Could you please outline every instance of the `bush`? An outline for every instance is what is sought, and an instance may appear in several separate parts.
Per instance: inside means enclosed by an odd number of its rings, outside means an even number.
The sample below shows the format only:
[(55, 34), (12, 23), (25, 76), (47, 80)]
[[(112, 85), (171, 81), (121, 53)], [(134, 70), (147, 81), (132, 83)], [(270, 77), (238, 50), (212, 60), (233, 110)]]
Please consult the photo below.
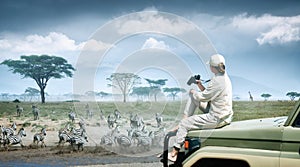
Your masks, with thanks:
[(24, 124), (23, 122), (23, 127), (28, 127), (32, 124), (29, 122), (25, 122)]
[(12, 101), (15, 103), (20, 103), (20, 100), (16, 99)]

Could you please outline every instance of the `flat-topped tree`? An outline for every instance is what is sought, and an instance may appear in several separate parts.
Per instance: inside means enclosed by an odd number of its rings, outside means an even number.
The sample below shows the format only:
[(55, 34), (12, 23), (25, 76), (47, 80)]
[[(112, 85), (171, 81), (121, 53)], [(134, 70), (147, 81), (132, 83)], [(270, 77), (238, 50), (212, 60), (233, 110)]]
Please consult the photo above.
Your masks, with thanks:
[(40, 89), (40, 92), (42, 103), (45, 103), (45, 89), (49, 80), (52, 78), (59, 79), (66, 77), (72, 77), (73, 75), (72, 71), (76, 71), (75, 70), (70, 63), (69, 65), (66, 60), (64, 58), (60, 57), (44, 55), (32, 55), (28, 56), (22, 56), (21, 55), (20, 60), (13, 60), (9, 59), (2, 62), (1, 64), (3, 65), (7, 65), (13, 73), (17, 73), (24, 77), (25, 78), (32, 78), (36, 82)]
[(126, 97), (128, 94), (132, 89), (135, 85), (140, 84), (140, 78), (139, 76), (132, 73), (112, 73), (109, 78), (107, 78), (105, 79), (109, 81), (112, 82), (108, 84), (109, 87), (113, 87), (119, 89), (123, 96), (123, 102), (126, 102)]
[(176, 87), (172, 87), (174, 88), (164, 88), (163, 91), (169, 93), (170, 93), (171, 97), (172, 96), (174, 102), (176, 95), (177, 97), (177, 94), (181, 92), (181, 93), (185, 93), (187, 91), (185, 89)]
[(150, 85), (151, 91), (150, 93), (153, 94), (155, 101), (157, 101), (157, 96), (160, 92), (161, 94), (161, 87), (165, 85), (167, 83), (165, 82), (169, 80), (167, 79), (163, 79), (153, 80), (145, 78), (145, 79), (148, 83)]

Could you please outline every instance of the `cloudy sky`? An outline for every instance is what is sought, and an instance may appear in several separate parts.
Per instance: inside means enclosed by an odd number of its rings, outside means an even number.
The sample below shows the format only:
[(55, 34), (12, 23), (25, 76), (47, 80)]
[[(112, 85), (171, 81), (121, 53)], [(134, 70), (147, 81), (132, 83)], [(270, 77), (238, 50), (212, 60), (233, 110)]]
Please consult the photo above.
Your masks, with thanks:
[[(259, 84), (267, 86), (284, 94), (289, 91), (295, 91), (300, 92), (299, 64), (300, 60), (300, 1), (294, 0), (276, 1), (220, 0), (189, 0), (181, 1), (177, 0), (125, 1), (112, 0), (108, 1), (90, 0), (85, 1), (75, 0), (0, 0), (0, 61), (7, 59), (19, 59), (20, 55), (45, 54), (64, 57), (70, 63), (79, 70), (78, 75), (81, 79), (76, 81), (82, 84), (74, 83), (73, 79), (50, 80), (46, 91), (50, 94), (61, 94), (73, 92), (74, 86), (80, 87), (83, 83), (88, 82), (91, 90), (98, 91), (108, 91), (106, 78), (113, 72), (121, 72), (131, 69), (142, 77), (152, 79), (169, 78), (168, 87), (179, 86), (183, 75), (201, 73), (206, 80), (209, 76), (200, 60), (215, 51), (224, 55), (229, 75), (244, 78)], [(0, 88), (0, 93), (22, 94), (28, 86), (38, 88), (31, 79), (22, 79), (19, 75), (13, 74), (4, 66), (0, 66), (1, 83)], [(197, 42), (204, 43), (205, 47), (193, 46)]]

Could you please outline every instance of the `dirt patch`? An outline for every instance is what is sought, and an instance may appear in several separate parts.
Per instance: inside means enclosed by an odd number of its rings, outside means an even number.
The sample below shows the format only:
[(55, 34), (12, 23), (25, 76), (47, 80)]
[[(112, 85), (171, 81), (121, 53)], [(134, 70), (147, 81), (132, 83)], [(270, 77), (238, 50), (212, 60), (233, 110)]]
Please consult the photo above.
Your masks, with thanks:
[(0, 152), (0, 158), (1, 166), (56, 166), (99, 166), (104, 165), (109, 166), (113, 164), (122, 164), (122, 166), (132, 166), (131, 162), (135, 164), (140, 167), (142, 163), (147, 166), (161, 166), (158, 159), (154, 156), (136, 157), (132, 157), (121, 155), (116, 154), (101, 147), (87, 147), (82, 151), (74, 151), (71, 147), (67, 146), (61, 147), (54, 146), (42, 148), (30, 148), (28, 146), (25, 148), (17, 147), (13, 147), (7, 152), (3, 147)]

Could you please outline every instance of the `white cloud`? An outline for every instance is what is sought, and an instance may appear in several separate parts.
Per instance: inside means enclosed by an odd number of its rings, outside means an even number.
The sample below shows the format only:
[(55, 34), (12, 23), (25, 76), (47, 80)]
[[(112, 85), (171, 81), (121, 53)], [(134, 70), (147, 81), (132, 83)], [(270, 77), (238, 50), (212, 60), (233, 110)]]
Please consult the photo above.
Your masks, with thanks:
[(5, 39), (4, 40), (0, 40), (0, 47), (1, 51), (3, 49), (8, 49), (12, 47), (9, 41)]
[(45, 36), (36, 34), (32, 34), (24, 37), (6, 37), (0, 41), (0, 51), (1, 49), (0, 55), (1, 55), (0, 59), (7, 59), (5, 58), (14, 59), (18, 59), (20, 55), (27, 55), (36, 54), (34, 55), (46, 54), (61, 55), (68, 58), (70, 60), (74, 61), (74, 56), (76, 56), (82, 51), (96, 51), (105, 50), (113, 45), (108, 44), (92, 39), (82, 42), (77, 42), (66, 35), (62, 33), (56, 32), (51, 32)]
[(0, 49), (10, 50), (11, 52), (28, 53), (26, 52), (47, 53), (63, 52), (70, 51), (79, 51), (83, 49), (86, 50), (94, 51), (107, 49), (107, 48), (112, 46), (112, 45), (104, 43), (100, 41), (97, 41), (93, 39), (83, 42), (76, 44), (76, 41), (70, 38), (64, 34), (55, 32), (51, 32), (46, 36), (44, 36), (35, 34), (26, 36), (24, 39), (6, 39), (0, 40)]
[(64, 51), (74, 51), (78, 50), (78, 46), (80, 46), (75, 43), (76, 42), (65, 35), (61, 33), (54, 32), (50, 32), (47, 36), (43, 36), (39, 35), (36, 34), (27, 36), (24, 40), (13, 41), (14, 45), (14, 51), (17, 52), (45, 52), (43, 53), (51, 52), (49, 53)]
[(142, 49), (149, 48), (155, 48), (159, 49), (170, 50), (169, 46), (164, 43), (166, 42), (162, 41), (159, 41), (151, 37), (147, 39), (144, 44), (143, 43)]
[(254, 33), (258, 36), (256, 36), (256, 41), (261, 45), (269, 43), (270, 44), (281, 44), (291, 42), (300, 41), (300, 15), (296, 16), (286, 17), (278, 16), (274, 16), (267, 14), (263, 15), (259, 17), (255, 16), (247, 16), (247, 14), (242, 14), (237, 16), (232, 19), (232, 25), (238, 30), (243, 31), (247, 33)]
[(280, 25), (276, 26), (269, 31), (265, 33), (262, 33), (259, 38), (256, 39), (259, 44), (262, 45), (266, 43), (272, 44), (277, 43), (285, 43), (297, 41), (300, 41), (300, 31), (299, 27), (293, 27), (292, 25), (288, 24), (282, 24), (284, 25)]
[(161, 32), (164, 33), (168, 32), (168, 34), (176, 34), (174, 35), (182, 34), (189, 31), (193, 30), (195, 27), (191, 25), (188, 21), (185, 21), (177, 16), (164, 13), (160, 13), (154, 10), (150, 11), (149, 12), (147, 8), (147, 11), (141, 12), (134, 14), (132, 14), (123, 18), (118, 22), (116, 22), (116, 29), (117, 27), (119, 33), (122, 34), (127, 34), (148, 31), (155, 31), (159, 33)]
[(142, 11), (151, 11), (158, 12), (158, 9), (154, 6), (149, 6), (151, 7), (147, 7)]
[(65, 35), (61, 33), (54, 32), (50, 32), (48, 35), (44, 36), (36, 34), (29, 35), (24, 38), (8, 38), (1, 40), (0, 41), (0, 48), (6, 52), (22, 54), (42, 54), (55, 53), (67, 51), (77, 51), (80, 49), (81, 43), (77, 44), (76, 44), (75, 40), (71, 39)]
[(80, 44), (78, 48), (82, 50), (89, 51), (94, 51), (105, 50), (111, 47), (113, 47), (113, 45), (112, 44), (108, 44), (101, 41), (97, 41), (93, 39), (89, 40)]

